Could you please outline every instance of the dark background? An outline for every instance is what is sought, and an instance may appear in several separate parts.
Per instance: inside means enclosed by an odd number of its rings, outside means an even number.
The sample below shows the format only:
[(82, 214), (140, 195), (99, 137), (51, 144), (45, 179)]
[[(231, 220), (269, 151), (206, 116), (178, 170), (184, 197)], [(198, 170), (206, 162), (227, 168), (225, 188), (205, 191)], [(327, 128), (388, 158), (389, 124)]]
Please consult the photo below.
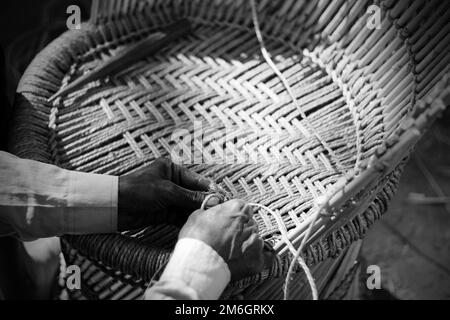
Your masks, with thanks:
[[(450, 194), (450, 115), (448, 111), (442, 119), (437, 122), (419, 144), (404, 173), (399, 190), (386, 215), (369, 231), (364, 242), (362, 257), (368, 265), (375, 264), (381, 267), (383, 288), (388, 292), (362, 292), (362, 298), (434, 299), (450, 299), (450, 204), (423, 205), (411, 203), (408, 199), (412, 193), (418, 193), (430, 197), (446, 196)], [(66, 6), (74, 4), (81, 5), (83, 19), (88, 18), (89, 0), (16, 0), (14, 1), (2, 1), (0, 13), (0, 43), (5, 51), (6, 67), (6, 79), (0, 79), (2, 87), (6, 87), (6, 96), (0, 97), (1, 137), (1, 148), (5, 148), (8, 119), (13, 113), (7, 101), (13, 99), (15, 89), (22, 73), (33, 57), (49, 42), (65, 30)], [(16, 254), (20, 249), (20, 244), (12, 239), (0, 238), (0, 285), (8, 287), (8, 298), (19, 298), (28, 297), (25, 291), (33, 285)]]

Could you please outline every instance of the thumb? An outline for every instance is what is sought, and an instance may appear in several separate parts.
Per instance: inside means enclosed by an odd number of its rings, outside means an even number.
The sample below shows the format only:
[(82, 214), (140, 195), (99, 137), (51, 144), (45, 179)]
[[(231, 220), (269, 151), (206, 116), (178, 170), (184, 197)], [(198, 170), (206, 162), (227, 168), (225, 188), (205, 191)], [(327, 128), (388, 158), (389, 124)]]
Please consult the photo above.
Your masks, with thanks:
[(165, 197), (166, 203), (167, 205), (172, 206), (181, 207), (191, 209), (196, 209), (200, 208), (208, 193), (199, 191), (194, 191), (186, 189), (174, 183), (170, 182), (168, 190)]

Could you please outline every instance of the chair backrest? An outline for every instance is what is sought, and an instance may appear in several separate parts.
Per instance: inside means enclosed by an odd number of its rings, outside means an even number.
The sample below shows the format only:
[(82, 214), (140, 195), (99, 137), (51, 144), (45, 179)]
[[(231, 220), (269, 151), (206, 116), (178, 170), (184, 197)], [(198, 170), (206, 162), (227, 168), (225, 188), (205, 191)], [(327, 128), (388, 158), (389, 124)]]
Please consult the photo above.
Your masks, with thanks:
[[(58, 38), (37, 57), (22, 79), (17, 104), (19, 108), (14, 145), (17, 154), (55, 163), (76, 170), (113, 174), (129, 172), (161, 156), (172, 156), (195, 171), (215, 179), (231, 195), (269, 207), (271, 211), (259, 210), (255, 215), (262, 236), (276, 248), (280, 258), (271, 270), (246, 280), (246, 286), (286, 273), (289, 253), (297, 250), (309, 225), (314, 227), (304, 252), (305, 261), (311, 265), (336, 256), (365, 234), (367, 229), (385, 210), (395, 191), (403, 165), (402, 160), (424, 129), (442, 109), (442, 103), (435, 105), (427, 99), (438, 95), (433, 89), (450, 67), (450, 2), (433, 0), (398, 1), (332, 0), (256, 1), (256, 9), (248, 0), (110, 0), (93, 2), (90, 24), (84, 26), (84, 32), (71, 31)], [(176, 237), (176, 232), (161, 225), (138, 233), (131, 232), (123, 235), (64, 237), (66, 256), (76, 256), (76, 249), (87, 259), (102, 261), (112, 270), (145, 281), (159, 269), (170, 253), (167, 249)], [(68, 97), (49, 103), (47, 99), (59, 89), (106, 60), (120, 50), (181, 18), (187, 18), (193, 26), (192, 34), (166, 47), (158, 53), (140, 61), (116, 76), (92, 83)], [(264, 46), (258, 40), (252, 8), (256, 13)], [(326, 211), (315, 224), (310, 223), (322, 210)], [(148, 242), (161, 244), (161, 250), (148, 246)], [(270, 65), (262, 50), (266, 50), (275, 68)]]
[[(301, 224), (317, 207), (313, 200), (323, 194), (345, 173), (357, 174), (362, 163), (374, 155), (377, 148), (394, 135), (402, 121), (410, 114), (419, 99), (423, 99), (446, 71), (450, 60), (450, 11), (448, 2), (419, 0), (413, 1), (257, 1), (257, 14), (268, 51), (292, 88), (298, 104), (294, 104), (287, 89), (262, 58), (254, 30), (250, 0), (206, 1), (150, 0), (120, 1), (93, 1), (91, 23), (101, 28), (130, 30), (166, 24), (186, 16), (196, 28), (196, 34), (173, 48), (136, 73), (146, 73), (141, 84), (160, 88), (157, 101), (168, 114), (155, 116), (163, 122), (172, 122), (163, 132), (150, 137), (147, 132), (136, 142), (136, 134), (124, 135), (125, 139), (138, 157), (146, 153), (137, 147), (143, 141), (153, 151), (165, 149), (164, 155), (170, 153), (170, 143), (163, 138), (184, 123), (182, 134), (193, 135), (193, 121), (200, 118), (210, 124), (202, 133), (208, 138), (198, 143), (202, 154), (222, 149), (213, 140), (229, 146), (231, 155), (236, 161), (227, 166), (214, 157), (205, 158), (214, 166), (196, 166), (202, 171), (220, 180), (226, 189), (235, 195), (264, 203), (274, 209), (279, 217), (263, 214), (260, 222), (266, 236), (280, 236), (280, 224), (290, 229)], [(257, 165), (245, 162), (257, 153)], [(192, 140), (181, 142), (183, 150), (189, 149)], [(271, 168), (260, 163), (283, 163)], [(144, 98), (136, 104), (142, 108)], [(179, 159), (188, 163), (193, 158)]]

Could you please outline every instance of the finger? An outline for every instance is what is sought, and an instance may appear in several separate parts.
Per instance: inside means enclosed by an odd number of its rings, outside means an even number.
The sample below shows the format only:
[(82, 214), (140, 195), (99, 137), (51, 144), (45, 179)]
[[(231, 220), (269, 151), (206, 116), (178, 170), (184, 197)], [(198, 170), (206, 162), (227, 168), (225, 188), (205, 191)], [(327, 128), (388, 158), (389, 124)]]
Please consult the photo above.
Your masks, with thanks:
[(216, 206), (223, 202), (219, 195), (214, 194), (211, 194), (207, 195), (203, 203), (202, 202), (203, 208), (203, 209), (207, 210), (208, 209)]
[(218, 212), (222, 213), (232, 218), (234, 218), (241, 223), (245, 224), (252, 218), (253, 212), (252, 208), (245, 201), (238, 199), (232, 199), (216, 207)]
[(252, 218), (253, 219), (249, 219), (249, 220), (246, 224), (250, 226), (257, 225), (257, 222)]
[(269, 269), (273, 266), (274, 262), (276, 259), (276, 253), (273, 251), (269, 251), (265, 250), (263, 251), (264, 269)]
[(200, 191), (209, 191), (212, 185), (214, 184), (212, 180), (206, 178), (186, 168), (173, 163), (171, 163), (171, 173), (170, 180), (176, 184), (180, 186), (191, 190)]
[(255, 231), (254, 227), (245, 227), (242, 231), (239, 236), (240, 247), (243, 253), (244, 252), (253, 252), (253, 253), (257, 252), (261, 252), (262, 250), (263, 243), (259, 243), (263, 241)]
[(255, 228), (251, 226), (243, 226), (242, 229), (240, 236), (240, 240), (241, 238), (243, 242), (249, 241), (248, 240), (251, 238), (256, 234), (257, 235)]
[(168, 206), (175, 206), (190, 209), (199, 209), (208, 194), (203, 192), (189, 190), (182, 187), (171, 182), (168, 182), (165, 192), (164, 196), (165, 204)]
[(248, 238), (243, 244), (242, 246), (243, 250), (243, 252), (247, 252), (253, 255), (259, 255), (263, 250), (264, 246), (264, 242), (259, 235), (253, 232), (252, 232)]
[(243, 230), (250, 232), (251, 234), (255, 234), (258, 235), (259, 233), (258, 225), (255, 223), (253, 219), (250, 219), (248, 222), (244, 223)]
[(252, 217), (253, 215), (253, 210), (251, 206), (245, 201), (240, 199), (233, 199), (228, 201), (223, 204), (224, 208), (232, 212), (246, 215), (248, 217)]
[(255, 220), (252, 218), (247, 221), (246, 226), (251, 227), (252, 227), (255, 232), (255, 233), (259, 234), (259, 227)]
[(194, 211), (190, 214), (193, 215), (199, 215), (204, 213), (205, 211), (206, 210), (198, 209)]
[(250, 219), (248, 220), (251, 220), (254, 214), (253, 208), (247, 203), (246, 202), (242, 210), (245, 215)]

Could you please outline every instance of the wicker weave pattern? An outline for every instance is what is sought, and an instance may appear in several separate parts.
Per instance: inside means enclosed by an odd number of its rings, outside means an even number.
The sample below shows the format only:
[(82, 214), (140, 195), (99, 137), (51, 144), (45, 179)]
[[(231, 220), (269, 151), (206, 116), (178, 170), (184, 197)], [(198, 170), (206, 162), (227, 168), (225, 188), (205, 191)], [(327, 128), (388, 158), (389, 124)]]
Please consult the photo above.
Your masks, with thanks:
[[(163, 0), (157, 1), (111, 1), (93, 9), (92, 26), (86, 26), (84, 33), (66, 33), (40, 55), (24, 77), (19, 91), (23, 94), (22, 107), (32, 107), (32, 116), (18, 113), (14, 147), (19, 155), (52, 162), (71, 169), (117, 175), (129, 172), (161, 156), (168, 156), (175, 144), (171, 136), (176, 129), (185, 129), (192, 138), (199, 123), (203, 130), (203, 139), (190, 144), (204, 159), (194, 158), (190, 168), (217, 181), (234, 196), (265, 205), (276, 212), (275, 217), (260, 210), (255, 216), (263, 237), (280, 250), (279, 259), (270, 270), (238, 285), (242, 288), (284, 274), (289, 260), (289, 246), (295, 231), (302, 227), (318, 209), (315, 199), (330, 192), (335, 184), (346, 173), (357, 174), (383, 143), (394, 136), (399, 124), (413, 109), (417, 100), (424, 99), (446, 70), (450, 60), (450, 3), (435, 1), (378, 1), (383, 13), (382, 30), (366, 28), (368, 1), (258, 1), (258, 12), (267, 49), (291, 86), (303, 110), (296, 109), (280, 80), (261, 57), (258, 43), (254, 34), (248, 1), (190, 1)], [(139, 281), (147, 279), (166, 261), (175, 230), (163, 228), (161, 232), (172, 236), (156, 245), (151, 228), (136, 234), (107, 236), (67, 237), (67, 243), (85, 255)], [(341, 208), (347, 217), (315, 237), (304, 254), (310, 265), (338, 255), (354, 241), (362, 237), (367, 229), (385, 210), (395, 191), (401, 170), (401, 165), (360, 192)], [(92, 84), (68, 98), (49, 105), (46, 99), (61, 87), (96, 66), (122, 48), (182, 17), (188, 18), (194, 26), (194, 33), (144, 61), (140, 61), (116, 77)], [(336, 159), (329, 154), (323, 144), (312, 134), (312, 130), (333, 149)], [(234, 163), (223, 162), (222, 145), (227, 145), (228, 159), (235, 159)], [(249, 158), (256, 154), (254, 161), (235, 161)]]

